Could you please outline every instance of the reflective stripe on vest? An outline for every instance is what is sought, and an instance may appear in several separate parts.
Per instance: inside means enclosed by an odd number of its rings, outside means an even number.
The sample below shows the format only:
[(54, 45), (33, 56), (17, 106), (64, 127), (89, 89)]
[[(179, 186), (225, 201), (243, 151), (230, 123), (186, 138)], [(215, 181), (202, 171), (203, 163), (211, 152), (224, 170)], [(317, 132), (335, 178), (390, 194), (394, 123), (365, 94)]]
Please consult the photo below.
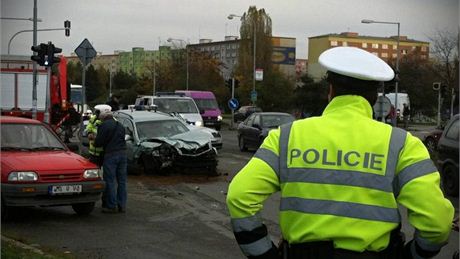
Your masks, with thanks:
[[(231, 220), (232, 227), (240, 247), (243, 252), (246, 256), (257, 256), (262, 254), (268, 251), (272, 247), (272, 243), (270, 239), (267, 234), (265, 226), (263, 224), (259, 213), (252, 216), (244, 218), (232, 219)], [(242, 232), (253, 232), (249, 236)], [(244, 236), (245, 242), (239, 238), (240, 236)], [(257, 231), (258, 229), (263, 231)]]
[(431, 159), (426, 159), (421, 161), (420, 161), (409, 166), (405, 168), (399, 173), (394, 182), (395, 197), (398, 197), (400, 191), (405, 184), (418, 177), (433, 173), (438, 171), (433, 162)]
[(280, 178), (279, 167), (279, 157), (272, 151), (268, 149), (262, 147), (257, 150), (257, 151), (254, 155), (254, 157), (256, 157), (262, 160), (268, 164), (276, 174), (278, 176), (278, 180)]
[[(288, 168), (287, 164), (288, 160), (288, 148), (290, 133), (292, 127), (292, 123), (281, 126), (280, 131), (279, 149), (280, 151), (280, 183), (293, 182), (307, 182), (361, 187), (388, 192), (395, 192), (394, 183), (394, 176), (398, 160), (399, 154), (404, 145), (407, 132), (398, 128), (393, 128), (391, 134), (386, 167), (385, 175), (379, 175), (347, 170), (338, 170), (307, 168)], [(281, 211), (291, 210), (316, 214), (326, 214), (371, 220), (400, 223), (400, 216), (397, 208), (390, 208), (374, 205), (368, 205), (349, 202), (326, 200), (318, 200), (288, 197), (282, 197), (280, 207)], [(340, 175), (336, 173), (340, 171)]]
[(414, 237), (415, 241), (423, 250), (430, 251), (437, 251), (441, 249), (441, 248), (449, 242), (445, 241), (445, 242), (438, 244), (434, 244), (431, 242), (421, 237), (418, 230), (415, 230)]

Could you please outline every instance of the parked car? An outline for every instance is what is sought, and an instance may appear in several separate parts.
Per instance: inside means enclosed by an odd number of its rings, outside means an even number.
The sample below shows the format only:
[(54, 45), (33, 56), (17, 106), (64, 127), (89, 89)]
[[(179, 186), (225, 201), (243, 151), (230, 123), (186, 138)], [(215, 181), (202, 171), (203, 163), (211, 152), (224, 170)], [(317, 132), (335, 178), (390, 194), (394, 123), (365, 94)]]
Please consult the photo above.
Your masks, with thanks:
[(215, 174), (217, 166), (217, 151), (212, 145), (212, 137), (208, 132), (200, 130), (191, 130), (183, 120), (171, 115), (157, 111), (148, 111), (123, 110), (114, 112), (114, 117), (125, 127), (126, 135), (128, 161), (128, 168), (130, 171), (135, 170), (139, 173), (142, 169), (144, 173), (166, 173), (173, 169), (188, 168), (186, 169), (198, 168), (207, 170), (209, 174)]
[(457, 113), (447, 124), (438, 143), (438, 163), (440, 171), (441, 177), (442, 186), (445, 194), (458, 197), (459, 193), (459, 128), (460, 124), (459, 119), (460, 117)]
[[(105, 188), (101, 170), (95, 165), (69, 149), (47, 125), (39, 121), (26, 118), (4, 116), (0, 118), (1, 130), (1, 193), (2, 219), (6, 218), (11, 207), (71, 205), (76, 214), (84, 215), (91, 213)], [(79, 146), (69, 144), (73, 149)]]
[(424, 136), (423, 142), (427, 148), (431, 155), (432, 154), (437, 150), (437, 145), (442, 134), (443, 130), (444, 129), (440, 129), (436, 128), (428, 133), (428, 134)]
[(136, 99), (134, 107), (137, 110), (150, 110), (150, 107), (154, 106), (156, 110), (166, 113), (171, 114), (178, 114), (183, 117), (188, 124), (191, 124), (199, 127), (203, 125), (203, 119), (199, 110), (194, 100), (190, 97), (185, 96), (185, 94), (181, 93), (158, 93), (154, 96), (140, 96)]
[(234, 117), (234, 122), (243, 121), (250, 115), (255, 112), (262, 112), (262, 109), (258, 107), (254, 106), (242, 106), (235, 112)]
[(295, 120), (293, 116), (287, 113), (273, 112), (262, 112), (251, 114), (245, 121), (240, 123), (237, 128), (238, 132), (237, 134), (239, 147), (241, 151), (245, 151), (249, 148), (257, 148), (261, 145), (263, 141), (267, 136), (269, 131), (278, 127), (283, 124), (291, 122)]
[(209, 91), (198, 91), (180, 90), (176, 90), (175, 93), (180, 93), (186, 96), (193, 98), (199, 109), (204, 122), (204, 126), (209, 127), (213, 127), (217, 130), (221, 130), (222, 119), (222, 115), (220, 110), (218, 106), (216, 98), (213, 92)]

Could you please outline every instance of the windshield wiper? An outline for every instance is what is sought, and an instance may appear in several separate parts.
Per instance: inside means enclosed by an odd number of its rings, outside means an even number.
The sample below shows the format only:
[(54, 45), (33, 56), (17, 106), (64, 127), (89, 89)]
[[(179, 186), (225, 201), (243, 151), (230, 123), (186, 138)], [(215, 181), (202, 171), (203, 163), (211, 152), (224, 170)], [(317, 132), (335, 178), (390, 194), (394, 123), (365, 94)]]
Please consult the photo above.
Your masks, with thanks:
[(61, 147), (51, 147), (46, 146), (42, 147), (38, 147), (32, 148), (29, 150), (36, 151), (52, 150), (65, 150), (65, 148)]
[(30, 151), (30, 148), (20, 147), (7, 147), (3, 146), (2, 145), (1, 150), (8, 151), (14, 150), (25, 151)]

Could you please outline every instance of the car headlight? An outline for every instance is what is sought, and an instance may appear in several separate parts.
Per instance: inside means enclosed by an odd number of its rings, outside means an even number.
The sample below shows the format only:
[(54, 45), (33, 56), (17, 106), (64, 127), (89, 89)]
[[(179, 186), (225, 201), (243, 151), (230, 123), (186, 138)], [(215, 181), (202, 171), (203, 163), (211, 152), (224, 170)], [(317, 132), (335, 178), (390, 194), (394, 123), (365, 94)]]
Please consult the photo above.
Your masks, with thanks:
[(217, 121), (222, 121), (222, 119), (223, 119), (221, 115), (220, 115), (217, 117)]
[(36, 173), (31, 171), (26, 171), (24, 172), (11, 172), (8, 176), (8, 181), (20, 181), (24, 182), (37, 181), (38, 179), (38, 177)]
[(201, 127), (203, 123), (201, 122), (203, 121), (196, 121), (195, 124), (195, 126), (200, 127)]
[(86, 169), (83, 175), (83, 176), (85, 179), (100, 178), (102, 177), (101, 170), (99, 169), (88, 169), (87, 171)]

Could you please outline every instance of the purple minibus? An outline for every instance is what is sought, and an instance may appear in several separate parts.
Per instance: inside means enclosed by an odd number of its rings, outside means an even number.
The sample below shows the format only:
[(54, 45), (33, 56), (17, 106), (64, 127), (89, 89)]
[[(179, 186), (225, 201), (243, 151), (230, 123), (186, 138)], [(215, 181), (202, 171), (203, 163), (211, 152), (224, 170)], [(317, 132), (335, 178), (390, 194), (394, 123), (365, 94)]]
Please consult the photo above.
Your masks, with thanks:
[(211, 91), (197, 91), (181, 90), (177, 90), (174, 92), (185, 94), (185, 96), (191, 97), (194, 100), (198, 107), (204, 123), (204, 126), (210, 127), (214, 127), (216, 130), (220, 130), (222, 122), (222, 116), (215, 97)]

